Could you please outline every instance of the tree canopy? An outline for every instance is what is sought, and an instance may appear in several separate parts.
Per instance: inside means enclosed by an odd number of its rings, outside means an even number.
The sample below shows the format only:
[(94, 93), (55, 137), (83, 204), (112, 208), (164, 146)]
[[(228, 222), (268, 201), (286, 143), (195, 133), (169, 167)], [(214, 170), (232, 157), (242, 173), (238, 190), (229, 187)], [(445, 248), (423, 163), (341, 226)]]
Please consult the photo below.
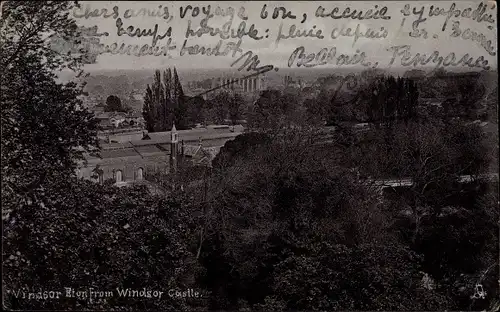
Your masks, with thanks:
[(26, 2), (10, 1), (3, 4), (1, 39), (1, 61), (2, 143), (2, 183), (5, 187), (2, 193), (2, 201), (6, 209), (20, 209), (27, 200), (36, 201), (39, 194), (45, 193), (44, 188), (49, 181), (73, 174), (76, 165), (75, 161), (81, 159), (85, 150), (91, 151), (97, 148), (97, 123), (92, 114), (85, 109), (77, 96), (81, 94), (81, 87), (72, 82), (60, 83), (56, 81), (56, 71), (65, 68), (78, 69), (80, 58), (70, 55), (60, 55), (49, 47), (49, 36), (56, 33), (71, 38), (77, 38), (75, 21), (69, 18), (69, 11), (73, 5), (69, 2)]
[(154, 74), (154, 81), (152, 85), (147, 85), (145, 96), (143, 110), (143, 116), (146, 123), (146, 127), (149, 132), (153, 132), (170, 131), (174, 122), (177, 129), (181, 130), (186, 129), (189, 125), (188, 114), (188, 108), (182, 86), (175, 67), (173, 71), (169, 68), (162, 73), (157, 69)]
[[(110, 185), (101, 185), (88, 181), (60, 180), (43, 200), (43, 205), (32, 203), (15, 212), (5, 228), (8, 234), (4, 241), (5, 273), (4, 280), (10, 291), (5, 302), (10, 309), (77, 310), (84, 309), (107, 310), (120, 308), (124, 310), (149, 309), (173, 311), (188, 311), (185, 301), (170, 297), (167, 290), (193, 287), (196, 262), (191, 250), (194, 226), (189, 222), (189, 208), (181, 206), (173, 201), (151, 196), (143, 186), (132, 189), (119, 189)], [(65, 297), (65, 287), (81, 290), (92, 286), (96, 291), (113, 291), (115, 296), (93, 301)], [(59, 300), (23, 300), (12, 293), (19, 290), (36, 292), (47, 290), (60, 291), (64, 293)], [(118, 296), (117, 289), (143, 289), (164, 291), (162, 298), (127, 298)]]
[(105, 111), (108, 112), (128, 112), (130, 109), (124, 105), (122, 105), (122, 102), (120, 98), (114, 95), (109, 95), (106, 100)]

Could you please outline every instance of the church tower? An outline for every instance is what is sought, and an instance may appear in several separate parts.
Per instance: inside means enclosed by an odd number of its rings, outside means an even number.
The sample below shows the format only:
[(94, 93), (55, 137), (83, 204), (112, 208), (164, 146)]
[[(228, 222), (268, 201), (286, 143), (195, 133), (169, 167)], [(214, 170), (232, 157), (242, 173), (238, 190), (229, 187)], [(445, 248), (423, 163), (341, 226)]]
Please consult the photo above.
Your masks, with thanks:
[(178, 146), (178, 133), (175, 126), (175, 123), (174, 123), (171, 130), (171, 147), (170, 160), (170, 164), (171, 172), (176, 172), (177, 170), (177, 166)]

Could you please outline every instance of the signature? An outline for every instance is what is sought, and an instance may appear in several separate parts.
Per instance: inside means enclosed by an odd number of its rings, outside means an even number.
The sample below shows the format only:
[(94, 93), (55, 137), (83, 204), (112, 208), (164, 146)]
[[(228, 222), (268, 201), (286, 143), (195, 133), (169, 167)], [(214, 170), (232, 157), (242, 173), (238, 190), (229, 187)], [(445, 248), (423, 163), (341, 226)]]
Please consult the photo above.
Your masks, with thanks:
[(270, 71), (274, 69), (276, 72), (279, 68), (276, 68), (272, 65), (266, 65), (258, 67), (259, 63), (260, 65), (260, 59), (259, 61), (258, 55), (254, 55), (252, 51), (247, 51), (247, 52), (243, 54), (236, 60), (230, 65), (232, 67), (246, 57), (245, 61), (240, 66), (237, 71), (241, 71), (246, 68), (247, 71), (254, 71), (257, 72), (252, 75), (256, 75), (264, 73)]
[(366, 53), (358, 50), (353, 55), (343, 54), (337, 54), (337, 47), (323, 48), (317, 52), (311, 53), (306, 53), (304, 46), (300, 46), (293, 51), (288, 60), (288, 67), (295, 65), (298, 67), (304, 66), (305, 67), (312, 67), (330, 64), (336, 64), (337, 66), (348, 65), (353, 65), (360, 64), (365, 67), (370, 66), (376, 67), (378, 63), (373, 64), (370, 62), (366, 61)]

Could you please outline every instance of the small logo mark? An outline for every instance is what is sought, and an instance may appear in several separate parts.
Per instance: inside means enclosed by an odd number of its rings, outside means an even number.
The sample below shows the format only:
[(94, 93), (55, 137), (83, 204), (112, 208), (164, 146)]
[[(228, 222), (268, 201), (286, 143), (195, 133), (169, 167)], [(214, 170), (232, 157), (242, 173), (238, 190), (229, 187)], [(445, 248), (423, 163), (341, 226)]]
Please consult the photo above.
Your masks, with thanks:
[(484, 299), (487, 293), (487, 292), (483, 290), (483, 286), (480, 284), (476, 284), (475, 287), (475, 291), (474, 295), (471, 296), (471, 299)]

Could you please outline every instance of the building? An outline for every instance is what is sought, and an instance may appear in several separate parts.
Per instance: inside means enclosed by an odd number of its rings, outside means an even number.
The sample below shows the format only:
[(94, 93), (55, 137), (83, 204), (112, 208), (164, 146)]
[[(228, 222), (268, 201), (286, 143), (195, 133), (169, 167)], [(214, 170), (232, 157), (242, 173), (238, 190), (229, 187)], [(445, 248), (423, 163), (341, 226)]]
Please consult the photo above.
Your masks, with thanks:
[(90, 111), (94, 113), (96, 115), (100, 115), (98, 114), (104, 113), (105, 108), (104, 106), (99, 104), (100, 105), (97, 105), (91, 108)]
[(264, 77), (260, 76), (247, 78), (238, 78), (233, 75), (230, 75), (221, 77), (206, 79), (202, 81), (192, 81), (188, 82), (186, 90), (186, 95), (193, 97), (200, 96), (207, 100), (213, 98), (218, 93), (220, 89), (227, 90), (246, 96), (256, 96), (261, 91), (266, 89), (266, 85)]
[(295, 80), (291, 77), (292, 76), (287, 75), (283, 78), (283, 87), (286, 88), (297, 88), (301, 89), (302, 88), (306, 86), (300, 77)]
[(96, 117), (99, 121), (100, 125), (104, 128), (109, 128), (130, 127), (142, 127), (144, 124), (144, 120), (142, 114), (134, 112), (130, 113), (118, 112), (104, 112), (96, 114)]
[(131, 100), (142, 101), (140, 102), (144, 101), (143, 91), (141, 90), (135, 90), (131, 92), (129, 97)]
[(125, 121), (125, 113), (107, 112), (103, 112), (101, 113), (96, 115), (96, 119), (98, 119), (101, 126), (105, 127), (106, 128), (112, 126), (110, 127), (115, 127), (115, 128), (119, 126), (121, 122)]
[(129, 114), (125, 115), (125, 122), (131, 126), (143, 126), (145, 122), (141, 112), (130, 112)]
[(264, 89), (263, 86), (263, 81), (261, 77), (242, 78), (222, 77), (217, 80), (218, 86), (222, 86), (223, 89), (232, 89), (236, 87), (242, 90), (240, 91), (244, 93), (258, 92)]
[(223, 145), (243, 132), (243, 126), (213, 126), (205, 128), (177, 131), (174, 126), (170, 132), (144, 133), (143, 139), (119, 143), (101, 144), (101, 150), (99, 158), (86, 154), (86, 166), (82, 161), (76, 173), (79, 177), (96, 181), (101, 183), (111, 178), (117, 183), (139, 181), (143, 180), (146, 173), (160, 171), (168, 173), (176, 170), (179, 158), (197, 165), (209, 166)]
[(126, 143), (132, 141), (142, 140), (145, 131), (141, 128), (135, 127), (129, 127), (131, 128), (114, 129), (99, 131), (98, 133), (98, 137), (101, 143), (101, 144), (116, 143)]
[(113, 127), (118, 128), (120, 125), (126, 121), (126, 115), (125, 113), (117, 112), (113, 112), (110, 117), (109, 120)]

